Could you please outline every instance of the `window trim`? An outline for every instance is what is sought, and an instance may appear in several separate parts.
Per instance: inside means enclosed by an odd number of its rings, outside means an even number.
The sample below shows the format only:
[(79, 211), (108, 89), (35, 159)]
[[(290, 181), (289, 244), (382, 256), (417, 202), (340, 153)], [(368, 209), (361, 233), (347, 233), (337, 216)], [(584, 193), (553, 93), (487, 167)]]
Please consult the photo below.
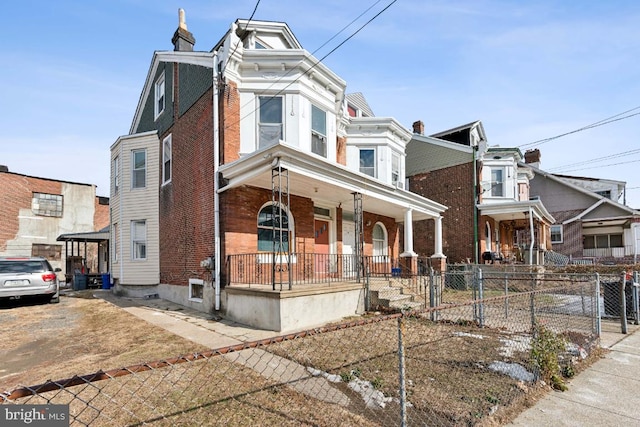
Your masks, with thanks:
[[(160, 115), (165, 111), (166, 107), (166, 85), (165, 72), (163, 71), (154, 84), (154, 120), (157, 120)], [(159, 101), (163, 101), (161, 106)]]
[[(271, 207), (272, 206), (276, 206), (283, 210), (286, 215), (288, 224), (287, 234), (288, 240), (287, 245), (289, 246), (285, 252), (289, 252), (293, 253), (295, 249), (295, 242), (293, 217), (289, 209), (284, 206), (280, 206), (278, 203), (268, 202), (261, 206), (257, 213), (256, 220), (256, 248), (259, 253), (269, 253), (273, 252), (273, 240), (272, 243), (271, 249), (268, 250), (260, 249), (260, 239), (259, 230), (272, 230), (272, 227), (261, 226), (259, 222), (260, 220), (260, 215), (263, 210)], [(281, 229), (285, 230), (282, 227), (278, 229)]]
[(117, 195), (119, 191), (120, 181), (120, 155), (116, 155), (113, 160), (114, 176), (113, 184), (114, 188), (114, 195)]
[[(397, 184), (401, 182), (401, 164), (400, 155), (394, 152), (392, 152), (391, 167), (391, 181), (392, 185), (397, 186)], [(394, 164), (397, 160), (397, 170), (394, 170)], [(394, 178), (394, 174), (396, 175), (395, 180)]]
[(119, 223), (115, 222), (117, 223), (113, 223), (113, 246), (112, 248), (113, 254), (112, 258), (114, 263), (118, 263), (118, 252), (120, 240), (118, 232), (119, 224)]
[[(147, 174), (147, 149), (137, 149), (131, 151), (131, 189), (139, 189), (146, 188)], [(144, 153), (144, 167), (139, 169), (135, 169), (135, 154), (140, 152)], [(144, 170), (144, 181), (143, 185), (135, 185), (137, 184), (135, 176), (135, 172), (139, 170)]]
[[(259, 95), (257, 98), (257, 103), (258, 105), (256, 118), (257, 126), (257, 139), (256, 137), (257, 145), (257, 150), (275, 145), (280, 141), (285, 139), (284, 112), (284, 96), (280, 95), (272, 96), (274, 95)], [(262, 122), (262, 115), (263, 109), (262, 106), (262, 101), (265, 100), (265, 103), (271, 102), (275, 102), (276, 98), (280, 100), (280, 122)], [(278, 141), (263, 144), (261, 136), (261, 130), (263, 127), (267, 128), (268, 127), (275, 128), (279, 125), (279, 136)]]
[[(147, 252), (147, 229), (146, 220), (132, 220), (130, 225), (131, 249), (131, 259), (134, 261), (144, 261), (148, 259)], [(144, 236), (145, 237), (141, 238), (135, 235), (135, 224), (142, 224), (144, 227)], [(137, 245), (144, 245), (144, 256), (138, 256), (136, 251)]]
[[(377, 257), (388, 256), (389, 250), (388, 237), (388, 233), (384, 224), (380, 222), (376, 222), (373, 226), (372, 231), (372, 256)], [(375, 239), (375, 230), (377, 226), (382, 230), (383, 234), (383, 239)], [(376, 242), (382, 242), (382, 253), (376, 253)]]
[[(204, 300), (204, 280), (200, 279), (190, 278), (189, 281), (189, 295), (188, 300), (190, 301), (202, 303)], [(193, 287), (193, 285), (201, 286), (202, 288), (202, 297), (200, 297), (194, 296)]]
[[(563, 243), (563, 228), (562, 224), (555, 224), (550, 226), (550, 239), (552, 244), (559, 244)], [(559, 234), (559, 240), (554, 240), (554, 228), (559, 230), (559, 233), (555, 233), (555, 234)]]
[[(327, 134), (327, 111), (313, 104), (311, 104), (311, 148), (312, 153), (327, 158), (327, 143), (328, 139)], [(314, 128), (314, 116), (317, 114), (323, 114), (324, 116), (323, 125), (324, 123), (324, 128), (322, 132), (319, 130)], [(323, 152), (319, 153), (314, 150), (314, 135), (321, 142), (323, 143)]]
[[(162, 149), (163, 149), (162, 156), (163, 154), (162, 173), (162, 181), (163, 185), (170, 183), (172, 178), (172, 168), (173, 164), (172, 157), (172, 136), (170, 133), (163, 141)], [(168, 179), (167, 176), (167, 162), (168, 164), (168, 170)], [(168, 145), (168, 150), (166, 149)]]
[[(504, 168), (500, 167), (492, 167), (490, 170), (491, 175), (490, 180), (490, 197), (505, 197), (505, 172)], [(494, 180), (494, 172), (500, 172), (500, 180)], [(500, 194), (494, 194), (494, 193), (498, 189), (500, 190)]]
[[(363, 147), (359, 147), (359, 172), (368, 176), (375, 178), (377, 178), (377, 164), (376, 160), (377, 158), (377, 153), (375, 148), (367, 147), (368, 148)], [(362, 154), (364, 151), (368, 151), (373, 152), (373, 165), (371, 166), (366, 166), (365, 168), (369, 169), (373, 169), (373, 175), (370, 174), (363, 171), (362, 160)]]

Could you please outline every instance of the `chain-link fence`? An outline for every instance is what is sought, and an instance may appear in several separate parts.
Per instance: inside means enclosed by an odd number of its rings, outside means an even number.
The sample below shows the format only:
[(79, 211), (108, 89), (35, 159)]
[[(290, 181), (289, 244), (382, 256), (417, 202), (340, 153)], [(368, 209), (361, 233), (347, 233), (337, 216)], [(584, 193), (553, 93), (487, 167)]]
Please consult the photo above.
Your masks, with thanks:
[(448, 298), (449, 292), (460, 291), (473, 296), (473, 289), (448, 289), (447, 276), (432, 276), (425, 291), (422, 297), (429, 301), (441, 295), (442, 302), (435, 307), (383, 315), (365, 316), (357, 320), (270, 339), (154, 362), (15, 389), (0, 396), (4, 404), (68, 404), (72, 425), (111, 426), (154, 425), (165, 426), (236, 425), (372, 425), (473, 425), (501, 420), (515, 406), (521, 405), (538, 380), (545, 377), (545, 367), (540, 358), (541, 336), (561, 343), (558, 356), (565, 368), (582, 358), (597, 344), (598, 282), (593, 277), (540, 277), (524, 279), (492, 277), (488, 275), (476, 277), (476, 299)]

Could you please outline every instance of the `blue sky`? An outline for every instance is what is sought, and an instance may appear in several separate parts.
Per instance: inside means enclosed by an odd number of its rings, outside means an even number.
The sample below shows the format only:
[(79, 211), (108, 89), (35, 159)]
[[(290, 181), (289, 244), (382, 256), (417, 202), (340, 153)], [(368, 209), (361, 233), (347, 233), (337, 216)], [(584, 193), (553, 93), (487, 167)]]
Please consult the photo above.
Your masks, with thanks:
[[(325, 59), (325, 64), (347, 81), (348, 92), (363, 92), (377, 116), (392, 116), (409, 129), (415, 120), (423, 120), (427, 135), (477, 120), (482, 120), (490, 145), (527, 148), (531, 142), (572, 131), (640, 106), (640, 69), (637, 58), (640, 47), (640, 2), (623, 0), (602, 1), (542, 0), (531, 1), (481, 0), (458, 1), (398, 0), (364, 29)], [(0, 163), (17, 173), (96, 184), (98, 194), (108, 196), (109, 146), (121, 135), (127, 134), (154, 50), (172, 50), (171, 39), (178, 23), (178, 8), (185, 8), (188, 28), (196, 36), (196, 50), (210, 50), (236, 18), (249, 18), (256, 1), (144, 0), (40, 1), (24, 0), (3, 5), (4, 22), (0, 29), (0, 43), (5, 60), (0, 75), (3, 85), (0, 100)], [(640, 209), (640, 151), (639, 134), (640, 114), (541, 144), (542, 168), (551, 172), (627, 181), (627, 204)], [(369, 0), (261, 0), (253, 19), (286, 21), (304, 48), (313, 52), (373, 4), (359, 20), (316, 53), (321, 58), (392, 1)]]

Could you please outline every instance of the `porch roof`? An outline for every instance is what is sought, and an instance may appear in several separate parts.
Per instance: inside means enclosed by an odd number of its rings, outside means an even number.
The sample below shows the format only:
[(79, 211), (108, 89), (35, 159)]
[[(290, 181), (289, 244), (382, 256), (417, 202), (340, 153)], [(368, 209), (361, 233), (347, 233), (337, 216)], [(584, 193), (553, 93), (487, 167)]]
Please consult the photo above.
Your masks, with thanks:
[(76, 242), (74, 241), (85, 242), (94, 242), (96, 243), (104, 241), (108, 241), (110, 238), (110, 230), (109, 226), (108, 226), (98, 231), (85, 232), (73, 233), (68, 233), (59, 235), (56, 240), (59, 241), (69, 241)]
[(556, 221), (550, 213), (549, 213), (540, 200), (530, 200), (526, 201), (517, 201), (500, 203), (480, 204), (477, 206), (481, 214), (492, 217), (496, 220), (500, 221), (524, 219), (528, 218), (529, 209), (531, 209), (535, 217), (548, 224), (552, 224)]
[(331, 162), (318, 156), (281, 142), (281, 143), (251, 153), (231, 163), (222, 165), (219, 170), (226, 182), (219, 188), (220, 193), (239, 186), (246, 185), (271, 189), (271, 170), (279, 165), (289, 171), (289, 194), (311, 198), (314, 202), (331, 206), (341, 206), (346, 211), (353, 211), (353, 192), (363, 194), (363, 209), (368, 212), (392, 217), (398, 222), (404, 222), (405, 213), (408, 209), (412, 210), (412, 220), (432, 219), (439, 217), (448, 207), (411, 192), (391, 186), (366, 175), (349, 169), (342, 165)]

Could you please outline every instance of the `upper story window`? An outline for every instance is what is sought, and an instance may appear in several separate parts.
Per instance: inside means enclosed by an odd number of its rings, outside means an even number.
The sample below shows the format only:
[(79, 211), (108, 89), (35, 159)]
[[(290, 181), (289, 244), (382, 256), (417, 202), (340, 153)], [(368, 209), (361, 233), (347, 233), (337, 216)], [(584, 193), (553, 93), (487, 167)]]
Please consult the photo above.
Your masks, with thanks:
[(563, 241), (563, 228), (561, 224), (559, 225), (551, 225), (550, 229), (551, 239), (551, 243), (553, 244), (558, 243), (562, 243)]
[(349, 116), (352, 117), (356, 117), (358, 116), (358, 112), (357, 108), (350, 104), (348, 104), (347, 107), (347, 111)]
[(312, 133), (311, 131), (312, 148), (312, 152), (321, 156), (326, 157), (327, 155), (327, 147), (326, 124), (326, 112), (322, 110), (314, 105), (312, 105), (311, 123)]
[(359, 168), (360, 172), (375, 178), (376, 177), (375, 158), (375, 149), (360, 149), (359, 154)]
[(266, 147), (277, 143), (283, 139), (283, 97), (279, 96), (259, 96), (259, 119), (258, 128), (259, 138), (259, 148)]
[(155, 98), (154, 107), (154, 119), (157, 119), (160, 114), (164, 111), (165, 107), (165, 76), (163, 72), (162, 74), (157, 80), (154, 85)]
[(53, 217), (63, 217), (63, 196), (59, 195), (34, 192), (32, 198), (32, 211), (35, 215)]
[(491, 171), (491, 190), (490, 195), (494, 197), (504, 197), (504, 170), (500, 168), (492, 168)]
[(169, 182), (171, 180), (172, 170), (172, 136), (170, 135), (164, 139), (163, 144), (163, 178), (162, 182), (165, 183)]
[(132, 260), (142, 260), (146, 259), (146, 245), (147, 241), (146, 230), (146, 220), (137, 220), (131, 222), (131, 230), (132, 252)]
[(288, 212), (280, 206), (274, 204), (270, 204), (262, 208), (258, 215), (258, 251), (266, 251), (287, 252), (289, 248), (290, 235)]
[(113, 238), (111, 243), (112, 249), (111, 247), (113, 257), (113, 261), (116, 262), (118, 261), (118, 255), (120, 246), (119, 239), (120, 239), (119, 234), (119, 227), (118, 223), (114, 223), (113, 226), (112, 232), (113, 234)]
[(114, 194), (118, 194), (120, 181), (120, 160), (119, 156), (116, 156), (113, 160), (113, 178)]
[(146, 187), (146, 150), (133, 150), (132, 153), (132, 180), (131, 184), (132, 188), (142, 188)]
[(400, 181), (400, 157), (397, 153), (392, 153), (392, 162), (391, 169), (392, 181), (392, 185), (397, 186)]

